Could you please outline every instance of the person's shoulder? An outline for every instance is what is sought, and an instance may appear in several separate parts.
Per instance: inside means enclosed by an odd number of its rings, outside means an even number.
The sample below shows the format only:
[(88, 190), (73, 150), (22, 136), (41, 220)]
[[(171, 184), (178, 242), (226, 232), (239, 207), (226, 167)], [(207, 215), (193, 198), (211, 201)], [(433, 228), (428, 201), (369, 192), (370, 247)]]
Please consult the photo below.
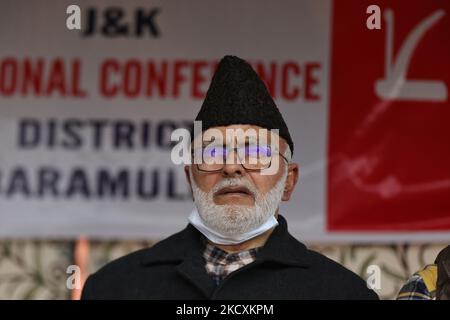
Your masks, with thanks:
[(349, 280), (353, 282), (359, 282), (364, 281), (360, 277), (353, 272), (343, 266), (337, 262), (318, 252), (310, 249), (307, 250), (311, 259), (312, 267), (326, 276), (335, 277), (341, 279)]
[(131, 272), (138, 268), (141, 264), (142, 260), (146, 255), (150, 254), (154, 247), (147, 247), (127, 254), (123, 256), (113, 260), (109, 262), (98, 270), (93, 274), (98, 277), (107, 276), (110, 274), (114, 274), (121, 273), (124, 271)]
[(313, 270), (315, 275), (321, 279), (319, 280), (332, 291), (342, 292), (344, 296), (349, 295), (345, 298), (356, 299), (380, 299), (373, 290), (369, 289), (365, 280), (364, 280), (358, 275), (337, 262), (314, 250), (308, 249), (308, 253), (311, 260), (311, 267)]
[(431, 300), (436, 298), (437, 266), (434, 264), (426, 266), (422, 269), (414, 273), (406, 282), (401, 288), (397, 296), (397, 300)]
[(123, 285), (129, 286), (135, 283), (139, 283), (145, 275), (144, 272), (151, 269), (145, 268), (147, 261), (156, 261), (170, 256), (180, 240), (180, 232), (158, 242), (152, 246), (135, 251), (109, 262), (94, 273), (89, 276), (84, 286), (82, 299), (100, 299), (105, 296), (103, 293), (116, 290), (121, 291)]
[(157, 258), (162, 252), (166, 256), (170, 255), (170, 253), (176, 246), (179, 240), (181, 232), (172, 235), (167, 238), (160, 241), (154, 244), (153, 246), (144, 248), (130, 253), (126, 255), (116, 259), (108, 263), (93, 274), (99, 276), (106, 275), (111, 273), (116, 274), (117, 272), (126, 271), (131, 272), (136, 269), (140, 267), (145, 261), (153, 258)]
[(152, 248), (144, 248), (121, 257), (110, 262), (88, 277), (83, 287), (81, 299), (85, 300), (98, 299), (110, 299), (121, 298), (124, 283), (132, 283), (139, 270), (142, 257)]

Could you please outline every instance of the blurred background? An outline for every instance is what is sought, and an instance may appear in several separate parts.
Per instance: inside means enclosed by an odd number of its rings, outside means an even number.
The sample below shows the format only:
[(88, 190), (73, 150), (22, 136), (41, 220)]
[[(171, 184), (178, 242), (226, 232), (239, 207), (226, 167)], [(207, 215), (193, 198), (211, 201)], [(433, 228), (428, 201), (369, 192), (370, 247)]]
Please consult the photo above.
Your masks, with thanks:
[(261, 76), (287, 122), (295, 144), (294, 161), (301, 164), (301, 178), (292, 199), (281, 206), (280, 213), (288, 219), (290, 233), (313, 249), (321, 252), (367, 279), (370, 265), (380, 267), (380, 287), (376, 290), (382, 299), (394, 299), (403, 283), (417, 270), (433, 262), (438, 252), (450, 243), (450, 44), (450, 1), (348, 1), (328, 0), (223, 2), (219, 1), (18, 1), (0, 0), (0, 203), (0, 299), (78, 299), (85, 277), (115, 258), (152, 244), (184, 228), (193, 205), (181, 165), (171, 161), (171, 133), (178, 128), (190, 128), (203, 100), (217, 62), (227, 53), (246, 59)]

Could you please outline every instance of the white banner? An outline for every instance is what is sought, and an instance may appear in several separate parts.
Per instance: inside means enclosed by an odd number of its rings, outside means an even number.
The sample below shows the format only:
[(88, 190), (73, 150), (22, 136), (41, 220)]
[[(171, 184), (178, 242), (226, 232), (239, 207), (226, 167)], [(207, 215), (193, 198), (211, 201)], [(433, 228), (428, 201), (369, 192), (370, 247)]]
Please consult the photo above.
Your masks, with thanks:
[[(0, 16), (0, 186), (0, 237), (68, 238), (83, 235), (93, 238), (163, 238), (183, 228), (193, 205), (182, 167), (173, 165), (170, 159), (170, 134), (175, 128), (188, 127), (200, 108), (216, 63), (227, 53), (247, 59), (264, 79), (287, 123), (295, 144), (294, 161), (301, 163), (301, 177), (291, 200), (282, 204), (280, 212), (287, 218), (291, 233), (305, 241), (384, 241), (407, 240), (427, 241), (448, 239), (449, 231), (396, 233), (356, 232), (327, 232), (327, 169), (330, 74), (332, 34), (332, 2), (327, 0), (295, 1), (259, 1), (231, 2), (203, 1), (32, 1), (3, 1)], [(68, 30), (66, 8), (76, 3), (81, 10), (81, 30)], [(365, 21), (367, 14), (361, 11), (361, 20)]]

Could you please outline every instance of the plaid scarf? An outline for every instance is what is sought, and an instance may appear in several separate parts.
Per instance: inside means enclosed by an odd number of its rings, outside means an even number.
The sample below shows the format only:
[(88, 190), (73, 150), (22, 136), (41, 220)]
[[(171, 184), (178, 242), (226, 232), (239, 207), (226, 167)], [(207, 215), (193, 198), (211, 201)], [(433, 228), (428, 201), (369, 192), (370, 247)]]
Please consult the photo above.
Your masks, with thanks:
[(210, 244), (205, 241), (206, 245), (203, 255), (206, 262), (205, 267), (207, 272), (213, 279), (217, 286), (222, 280), (231, 273), (248, 264), (252, 263), (256, 258), (258, 248), (253, 248), (248, 250), (235, 253), (229, 253), (217, 247)]

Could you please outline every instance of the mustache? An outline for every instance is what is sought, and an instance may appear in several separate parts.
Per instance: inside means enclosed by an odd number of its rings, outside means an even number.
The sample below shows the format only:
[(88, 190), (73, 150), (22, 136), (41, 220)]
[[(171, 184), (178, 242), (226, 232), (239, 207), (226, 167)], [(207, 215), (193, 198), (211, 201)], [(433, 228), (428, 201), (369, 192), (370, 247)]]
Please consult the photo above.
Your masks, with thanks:
[(225, 188), (230, 187), (244, 187), (248, 189), (252, 195), (256, 197), (259, 193), (259, 192), (255, 186), (248, 180), (244, 178), (229, 178), (220, 181), (214, 185), (213, 189), (211, 190), (211, 194), (215, 194)]

